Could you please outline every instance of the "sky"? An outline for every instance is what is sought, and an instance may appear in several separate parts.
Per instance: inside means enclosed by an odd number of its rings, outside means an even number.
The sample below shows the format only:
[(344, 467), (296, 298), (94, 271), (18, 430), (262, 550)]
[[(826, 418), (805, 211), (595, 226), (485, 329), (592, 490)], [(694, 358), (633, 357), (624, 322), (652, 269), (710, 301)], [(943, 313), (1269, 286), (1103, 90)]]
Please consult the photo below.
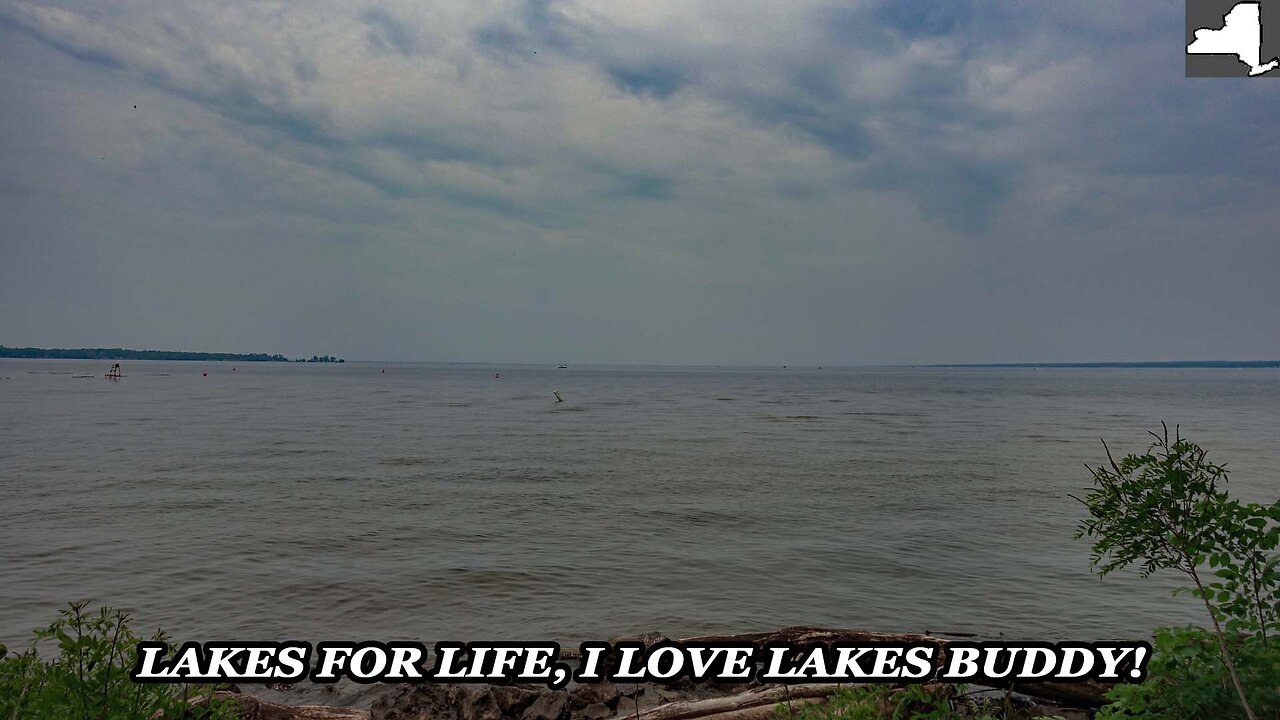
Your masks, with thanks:
[(0, 0), (0, 343), (11, 346), (150, 348), (397, 360), (701, 364), (843, 364), (1280, 358), (1280, 81), (1184, 77), (1184, 3), (1173, 0), (610, 1), (596, 0), (277, 1)]

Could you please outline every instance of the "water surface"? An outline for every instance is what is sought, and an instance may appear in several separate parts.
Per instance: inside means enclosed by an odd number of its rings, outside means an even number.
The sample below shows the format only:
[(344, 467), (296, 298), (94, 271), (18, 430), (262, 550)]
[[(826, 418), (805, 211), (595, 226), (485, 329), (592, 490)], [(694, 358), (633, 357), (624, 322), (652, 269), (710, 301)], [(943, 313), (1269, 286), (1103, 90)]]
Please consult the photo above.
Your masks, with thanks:
[(0, 640), (17, 647), (66, 600), (88, 598), (133, 610), (141, 624), (191, 639), (586, 639), (657, 629), (670, 635), (752, 631), (794, 624), (1075, 639), (1144, 636), (1153, 625), (1199, 620), (1193, 600), (1169, 597), (1167, 582), (1090, 576), (1087, 544), (1071, 537), (1082, 510), (1070, 497), (1089, 482), (1084, 463), (1102, 460), (1101, 436), (1121, 450), (1139, 449), (1161, 418), (1176, 422), (1233, 469), (1232, 488), (1248, 499), (1275, 499), (1280, 467), (1280, 371), (1261, 369), (702, 369), (470, 366), (347, 363), (334, 365), (126, 362), (123, 381), (107, 381), (100, 361), (0, 360)]

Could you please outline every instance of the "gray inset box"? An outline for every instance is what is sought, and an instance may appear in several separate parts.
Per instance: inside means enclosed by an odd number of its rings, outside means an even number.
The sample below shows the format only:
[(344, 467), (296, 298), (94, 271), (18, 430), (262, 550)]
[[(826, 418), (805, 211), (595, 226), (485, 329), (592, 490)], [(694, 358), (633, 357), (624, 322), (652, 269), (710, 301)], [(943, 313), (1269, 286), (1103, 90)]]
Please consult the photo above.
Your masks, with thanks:
[[(1220, 29), (1224, 27), (1225, 19), (1239, 4), (1259, 5), (1260, 29), (1260, 58), (1263, 63), (1280, 56), (1280, 0), (1185, 0), (1186, 16), (1184, 55), (1186, 77), (1249, 77), (1250, 67), (1236, 55), (1227, 53), (1219, 54), (1193, 54), (1185, 52), (1185, 47), (1195, 40), (1195, 31), (1199, 29)], [(1280, 77), (1280, 67), (1256, 77)], [(1269, 18), (1272, 32), (1267, 32)]]

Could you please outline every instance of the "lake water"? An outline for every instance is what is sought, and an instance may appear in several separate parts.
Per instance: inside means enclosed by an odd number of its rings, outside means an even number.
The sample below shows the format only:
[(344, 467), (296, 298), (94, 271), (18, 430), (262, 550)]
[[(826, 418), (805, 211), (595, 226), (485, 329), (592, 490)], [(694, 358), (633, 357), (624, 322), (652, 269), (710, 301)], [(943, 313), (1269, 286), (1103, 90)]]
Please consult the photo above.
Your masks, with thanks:
[(1069, 497), (1089, 484), (1085, 463), (1103, 460), (1101, 437), (1120, 452), (1141, 449), (1161, 418), (1176, 423), (1233, 470), (1231, 488), (1244, 499), (1275, 499), (1280, 477), (1280, 371), (1209, 369), (677, 369), (348, 363), (327, 365), (127, 362), (122, 381), (105, 380), (106, 361), (0, 360), (0, 641), (18, 647), (67, 600), (88, 598), (133, 610), (141, 627), (162, 626), (180, 639), (457, 639), (579, 640), (654, 630), (673, 636), (770, 629), (793, 624), (1068, 639), (1145, 636), (1152, 626), (1201, 620), (1193, 599), (1170, 597), (1168, 581), (1089, 575), (1087, 543), (1072, 538), (1082, 508)]

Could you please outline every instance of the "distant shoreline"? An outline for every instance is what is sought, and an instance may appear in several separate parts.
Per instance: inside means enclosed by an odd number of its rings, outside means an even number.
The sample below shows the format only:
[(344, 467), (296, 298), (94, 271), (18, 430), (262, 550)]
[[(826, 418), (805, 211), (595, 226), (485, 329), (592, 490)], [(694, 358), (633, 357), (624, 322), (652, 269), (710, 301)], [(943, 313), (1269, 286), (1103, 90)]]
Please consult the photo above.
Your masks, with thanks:
[(1226, 369), (1245, 368), (1280, 368), (1280, 360), (1241, 361), (1214, 360), (1210, 361), (1163, 361), (1141, 362), (1057, 362), (1035, 363), (963, 363), (916, 365), (911, 367), (942, 368), (1133, 368), (1137, 369), (1150, 368), (1222, 368)]
[(0, 358), (43, 359), (135, 360), (193, 361), (274, 362), (333, 362), (344, 363), (345, 359), (328, 356), (314, 356), (310, 359), (293, 360), (281, 354), (251, 353), (214, 353), (160, 350), (139, 350), (119, 348), (42, 348), (28, 347), (16, 348), (0, 345)]
[[(293, 359), (281, 354), (251, 353), (216, 353), (163, 350), (140, 350), (120, 348), (57, 348), (11, 347), (0, 345), (0, 359), (65, 359), (122, 360), (200, 361), (345, 363), (345, 359), (327, 355)], [(1184, 361), (1132, 361), (980, 363), (917, 363), (850, 365), (826, 365), (831, 369), (878, 368), (970, 369), (1186, 369), (1280, 369), (1280, 360), (1188, 360)], [(694, 368), (761, 369), (777, 369), (771, 365), (672, 365), (668, 364), (636, 365), (621, 363), (588, 363), (594, 367)], [(400, 361), (376, 361), (374, 362), (458, 365), (499, 366), (505, 364), (483, 361)], [(819, 369), (823, 366), (791, 365), (794, 370)], [(545, 363), (513, 363), (541, 365)]]

